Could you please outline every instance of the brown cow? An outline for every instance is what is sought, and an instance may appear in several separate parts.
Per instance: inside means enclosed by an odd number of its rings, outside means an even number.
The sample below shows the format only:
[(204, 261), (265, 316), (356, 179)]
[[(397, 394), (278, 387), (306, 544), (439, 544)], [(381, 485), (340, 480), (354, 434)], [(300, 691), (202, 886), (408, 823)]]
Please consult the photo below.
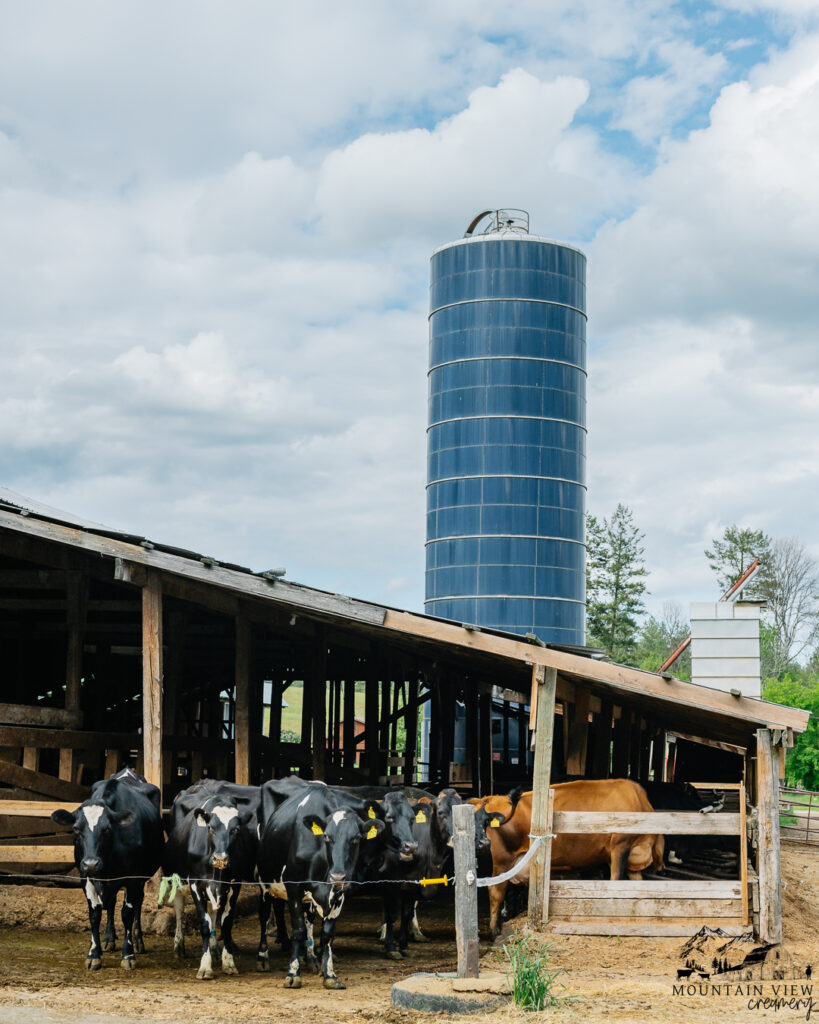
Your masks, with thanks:
[[(640, 879), (642, 871), (650, 867), (662, 868), (664, 841), (663, 835), (604, 833), (560, 834), (552, 842), (551, 864), (553, 869), (578, 870), (607, 865), (612, 879)], [(591, 811), (650, 812), (654, 810), (640, 784), (626, 779), (606, 780), (583, 780), (553, 785), (555, 794), (554, 805), (556, 811)], [(471, 801), (489, 812), (500, 812), (507, 816), (506, 824), (486, 831), (490, 838), (494, 876), (509, 870), (528, 849), (531, 826), (532, 794), (530, 790), (522, 794), (514, 809), (509, 796), (493, 796)], [(493, 937), (499, 932), (498, 918), (508, 882), (489, 887), (490, 909), (490, 925)], [(528, 884), (528, 869), (524, 868), (514, 880), (515, 884)]]

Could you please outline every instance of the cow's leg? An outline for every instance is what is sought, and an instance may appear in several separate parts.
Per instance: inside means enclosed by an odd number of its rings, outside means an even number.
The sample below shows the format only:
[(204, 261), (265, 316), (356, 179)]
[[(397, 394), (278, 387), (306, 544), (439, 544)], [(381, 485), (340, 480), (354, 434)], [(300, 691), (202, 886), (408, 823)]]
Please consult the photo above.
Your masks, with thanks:
[(136, 953), (145, 953), (145, 949), (144, 938), (142, 928), (141, 916), (144, 897), (144, 882), (138, 882), (136, 889), (136, 900), (134, 909), (133, 942), (134, 949)]
[(106, 912), (106, 924), (102, 947), (103, 951), (116, 951), (116, 935), (114, 922), (115, 918), (115, 907), (113, 903), (105, 908)]
[(194, 882), (191, 886), (191, 891), (198, 918), (202, 943), (202, 953), (199, 968), (197, 974), (197, 980), (211, 980), (214, 976), (212, 965), (212, 956), (210, 944), (211, 934), (214, 930), (209, 910), (206, 891), (202, 883)]
[[(275, 922), (275, 928), (276, 944), (281, 945), (283, 949), (288, 950), (290, 946), (290, 939), (288, 935), (285, 914), (285, 900), (277, 899), (274, 898), (272, 911)], [(268, 927), (268, 935), (270, 931)]]
[(393, 886), (387, 886), (386, 891), (382, 898), (384, 909), (384, 943), (387, 957), (391, 959), (400, 960), (401, 956), (397, 946), (394, 931), (394, 921), (398, 911), (396, 894)]
[(410, 929), (410, 939), (417, 943), (428, 943), (429, 940), (421, 931), (417, 916), (418, 904), (419, 900), (415, 900), (413, 908), (413, 914)]
[(398, 945), (400, 953), (403, 957), (408, 957), (416, 955), (410, 952), (408, 948), (410, 926), (415, 914), (416, 897), (414, 893), (405, 891), (401, 893), (400, 906), (400, 922), (398, 938)]
[(142, 882), (130, 881), (126, 884), (121, 916), (124, 932), (123, 936), (121, 968), (129, 971), (135, 967), (135, 956), (133, 934), (135, 911)]
[(611, 841), (610, 854), (610, 876), (611, 880), (626, 880), (628, 872), (628, 860), (630, 849), (629, 840), (629, 836), (613, 836)]
[(490, 934), (493, 939), (497, 937), (500, 932), (500, 912), (505, 896), (508, 884), (506, 881), (497, 885), (489, 886), (490, 920)]
[(223, 943), (223, 947), (221, 963), (223, 973), (229, 975), (235, 975), (239, 973), (234, 958), (238, 951), (232, 937), (232, 927), (241, 886), (241, 881), (228, 887), (224, 885), (223, 889), (226, 894), (220, 902), (220, 921)]
[(86, 969), (91, 970), (98, 970), (101, 966), (101, 957), (102, 949), (99, 932), (103, 906), (103, 901), (94, 882), (86, 878), (84, 887), (89, 913), (89, 919), (92, 937), (91, 944), (86, 960)]
[(306, 932), (302, 902), (303, 890), (297, 887), (288, 889), (288, 900), (291, 918), (291, 956), (288, 971), (284, 983), (285, 987), (292, 988), (299, 988), (303, 985), (300, 971), (300, 958), (304, 951)]
[(256, 970), (260, 972), (269, 972), (270, 968), (269, 959), (269, 952), (267, 939), (272, 899), (266, 888), (261, 887), (258, 909), (258, 914), (260, 929), (260, 938), (257, 953)]
[(176, 924), (174, 939), (174, 954), (177, 959), (183, 959), (185, 955), (184, 924), (184, 893), (182, 887), (180, 887), (174, 897), (173, 905), (175, 914)]
[(328, 989), (345, 989), (346, 987), (337, 976), (335, 972), (332, 949), (335, 927), (335, 917), (329, 915), (323, 922), (322, 931), (322, 964), (323, 986)]
[(306, 936), (304, 957), (305, 963), (313, 973), (317, 974), (319, 970), (319, 963), (317, 958), (315, 949), (314, 926), (316, 911), (315, 906), (312, 904), (305, 909), (304, 915)]

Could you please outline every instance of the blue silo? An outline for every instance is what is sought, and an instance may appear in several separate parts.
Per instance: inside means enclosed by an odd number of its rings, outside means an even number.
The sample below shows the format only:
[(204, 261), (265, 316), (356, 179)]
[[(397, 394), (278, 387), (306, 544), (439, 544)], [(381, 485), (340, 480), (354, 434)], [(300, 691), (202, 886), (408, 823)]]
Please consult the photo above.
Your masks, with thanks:
[[(431, 291), (427, 511), (426, 611), (440, 617), (521, 633), (533, 632), (545, 642), (583, 645), (585, 637), (585, 545), (584, 540), (586, 427), (585, 414), (586, 370), (585, 255), (575, 247), (529, 234), (528, 215), (519, 210), (489, 211), (475, 220), (464, 238), (435, 250), (431, 262)], [(482, 234), (472, 234), (476, 225), (489, 222)]]

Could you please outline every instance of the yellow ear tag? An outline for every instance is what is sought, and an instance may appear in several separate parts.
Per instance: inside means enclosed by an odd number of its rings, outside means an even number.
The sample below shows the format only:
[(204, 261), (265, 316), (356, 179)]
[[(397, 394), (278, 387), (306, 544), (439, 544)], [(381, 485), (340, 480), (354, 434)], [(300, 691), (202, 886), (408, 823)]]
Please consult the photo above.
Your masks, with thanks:
[(314, 822), (311, 827), (314, 835), (318, 836), (323, 835), (323, 830)]
[(419, 810), (415, 817), (415, 823), (426, 823), (427, 818), (423, 811)]
[(499, 823), (498, 819), (493, 818), (490, 822), (490, 827), (496, 828), (500, 827), (500, 823)]
[(366, 836), (367, 840), (375, 838), (378, 834), (378, 831), (376, 827), (372, 826), (367, 833)]
[(368, 817), (371, 819), (376, 819), (377, 816), (372, 806), (370, 806), (368, 810)]

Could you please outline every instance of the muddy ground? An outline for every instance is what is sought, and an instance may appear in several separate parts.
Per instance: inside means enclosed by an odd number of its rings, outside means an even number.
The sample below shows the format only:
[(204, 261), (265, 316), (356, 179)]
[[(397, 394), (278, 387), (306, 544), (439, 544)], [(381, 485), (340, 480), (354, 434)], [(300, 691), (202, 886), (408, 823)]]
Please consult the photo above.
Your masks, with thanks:
[[(170, 934), (150, 934), (151, 928), (166, 932), (170, 914), (152, 910), (145, 915), (147, 953), (139, 958), (136, 972), (121, 971), (118, 953), (104, 954), (103, 970), (90, 974), (83, 969), (88, 940), (84, 900), (79, 891), (0, 887), (0, 1024), (4, 1006), (41, 1008), (57, 1012), (120, 1015), (152, 1021), (212, 1024), (239, 1021), (314, 1024), (318, 1021), (410, 1023), (421, 1021), (447, 1022), (447, 1015), (428, 1015), (390, 1009), (390, 986), (414, 971), (449, 971), (456, 966), (451, 906), (424, 907), (420, 922), (431, 943), (412, 947), (413, 959), (396, 962), (383, 958), (375, 939), (381, 909), (375, 900), (363, 897), (348, 903), (338, 922), (335, 964), (347, 990), (326, 992), (317, 977), (305, 972), (302, 990), (283, 989), (286, 956), (272, 946), (271, 974), (257, 974), (254, 969), (258, 927), (255, 914), (241, 918), (235, 933), (240, 950), (238, 978), (218, 974), (213, 982), (196, 981), (196, 940), (189, 928), (188, 958), (183, 964), (174, 959)], [(605, 937), (545, 937), (560, 942), (553, 963), (566, 969), (565, 992), (575, 998), (561, 1007), (534, 1016), (511, 1008), (471, 1019), (484, 1022), (554, 1020), (574, 1024), (667, 1020), (677, 1024), (806, 1020), (806, 1008), (748, 1008), (748, 996), (717, 994), (706, 987), (705, 995), (680, 996), (673, 993), (682, 940)], [(789, 845), (783, 851), (785, 946), (799, 969), (810, 963), (819, 974), (819, 851)], [(482, 964), (497, 970), (498, 960), (487, 944)], [(813, 988), (817, 1004), (811, 1016), (819, 1020), (819, 982)], [(765, 996), (772, 997), (771, 983), (765, 983)], [(252, 910), (253, 900), (248, 894), (247, 909)]]

